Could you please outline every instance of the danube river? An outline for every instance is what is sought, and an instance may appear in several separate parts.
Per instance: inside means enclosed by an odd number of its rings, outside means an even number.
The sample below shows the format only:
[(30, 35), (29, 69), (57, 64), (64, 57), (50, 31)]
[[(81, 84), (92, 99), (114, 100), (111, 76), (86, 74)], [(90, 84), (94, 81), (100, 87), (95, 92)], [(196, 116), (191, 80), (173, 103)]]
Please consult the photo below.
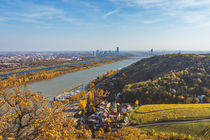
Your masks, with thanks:
[(109, 64), (108, 64), (101, 66), (83, 70), (75, 72), (65, 74), (55, 78), (43, 81), (36, 82), (29, 84), (29, 89), (33, 91), (34, 92), (41, 91), (44, 96), (48, 97), (52, 96), (51, 97), (61, 93), (65, 89), (71, 89), (82, 84), (86, 85), (89, 82), (93, 79), (97, 77), (98, 74), (104, 74), (106, 71), (120, 69), (129, 65), (141, 59), (142, 58), (130, 58), (125, 60), (124, 60)]

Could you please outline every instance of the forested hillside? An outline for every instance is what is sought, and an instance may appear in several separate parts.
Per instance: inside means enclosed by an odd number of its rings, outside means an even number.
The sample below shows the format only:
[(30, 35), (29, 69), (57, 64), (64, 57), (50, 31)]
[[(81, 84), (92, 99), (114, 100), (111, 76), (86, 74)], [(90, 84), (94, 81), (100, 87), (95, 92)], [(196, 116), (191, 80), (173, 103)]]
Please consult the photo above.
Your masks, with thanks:
[[(189, 103), (208, 102), (210, 94), (210, 57), (200, 56), (202, 55), (186, 54), (172, 54), (168, 55), (164, 55), (147, 58), (141, 60), (121, 71), (113, 78), (106, 81), (103, 86), (104, 89), (111, 91), (112, 94), (110, 95), (109, 100), (113, 100), (117, 93), (122, 92), (122, 94), (119, 99), (119, 101), (124, 102), (135, 102), (135, 100), (139, 100), (141, 104), (164, 103)], [(202, 95), (200, 99), (198, 98)]]

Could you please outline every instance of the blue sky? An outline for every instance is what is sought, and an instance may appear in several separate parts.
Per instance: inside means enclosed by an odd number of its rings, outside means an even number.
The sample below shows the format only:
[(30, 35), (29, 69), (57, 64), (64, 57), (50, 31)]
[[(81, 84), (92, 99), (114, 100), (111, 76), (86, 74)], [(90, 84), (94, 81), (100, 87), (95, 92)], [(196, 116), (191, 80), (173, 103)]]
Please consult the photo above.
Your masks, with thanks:
[(210, 33), (210, 0), (0, 0), (0, 51), (40, 51), (73, 50), (93, 50), (102, 48), (103, 49), (113, 49), (117, 46), (119, 46), (121, 50), (148, 50), (152, 48), (156, 50), (210, 50), (210, 41), (209, 37)]

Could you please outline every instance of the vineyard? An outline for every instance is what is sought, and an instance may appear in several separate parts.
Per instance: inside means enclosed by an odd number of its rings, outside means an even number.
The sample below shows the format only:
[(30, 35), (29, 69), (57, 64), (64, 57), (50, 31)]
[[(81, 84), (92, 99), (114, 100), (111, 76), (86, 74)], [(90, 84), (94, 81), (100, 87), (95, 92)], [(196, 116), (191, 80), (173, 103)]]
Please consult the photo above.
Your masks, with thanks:
[(145, 105), (141, 106), (135, 110), (131, 116), (131, 119), (134, 120), (138, 120), (138, 123), (142, 124), (149, 123), (158, 122), (182, 120), (188, 120), (205, 119), (210, 118), (210, 104), (158, 104), (156, 105)]
[(101, 139), (102, 138), (110, 140), (145, 140), (143, 139), (150, 140), (154, 140), (158, 139), (163, 140), (183, 140), (198, 139), (198, 137), (193, 137), (190, 135), (181, 134), (173, 133), (163, 132), (159, 133), (153, 132), (155, 133), (148, 133), (148, 132), (138, 128), (130, 127), (125, 127), (121, 129), (120, 129), (117, 131), (110, 132), (105, 135), (104, 138), (102, 135)]
[(190, 135), (194, 137), (202, 137), (203, 135), (204, 130), (210, 126), (210, 121), (204, 121), (202, 122), (195, 122), (187, 123), (173, 124), (157, 125), (141, 127), (141, 129), (146, 130), (146, 131), (154, 133), (154, 132), (159, 133), (175, 133), (179, 134)]

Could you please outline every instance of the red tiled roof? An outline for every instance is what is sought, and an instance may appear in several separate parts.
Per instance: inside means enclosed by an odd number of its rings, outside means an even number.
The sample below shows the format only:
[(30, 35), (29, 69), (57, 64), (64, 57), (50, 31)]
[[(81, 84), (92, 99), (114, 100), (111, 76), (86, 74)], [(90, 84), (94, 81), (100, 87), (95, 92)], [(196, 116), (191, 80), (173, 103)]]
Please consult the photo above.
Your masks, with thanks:
[(111, 112), (110, 115), (118, 116), (120, 113), (118, 112)]

